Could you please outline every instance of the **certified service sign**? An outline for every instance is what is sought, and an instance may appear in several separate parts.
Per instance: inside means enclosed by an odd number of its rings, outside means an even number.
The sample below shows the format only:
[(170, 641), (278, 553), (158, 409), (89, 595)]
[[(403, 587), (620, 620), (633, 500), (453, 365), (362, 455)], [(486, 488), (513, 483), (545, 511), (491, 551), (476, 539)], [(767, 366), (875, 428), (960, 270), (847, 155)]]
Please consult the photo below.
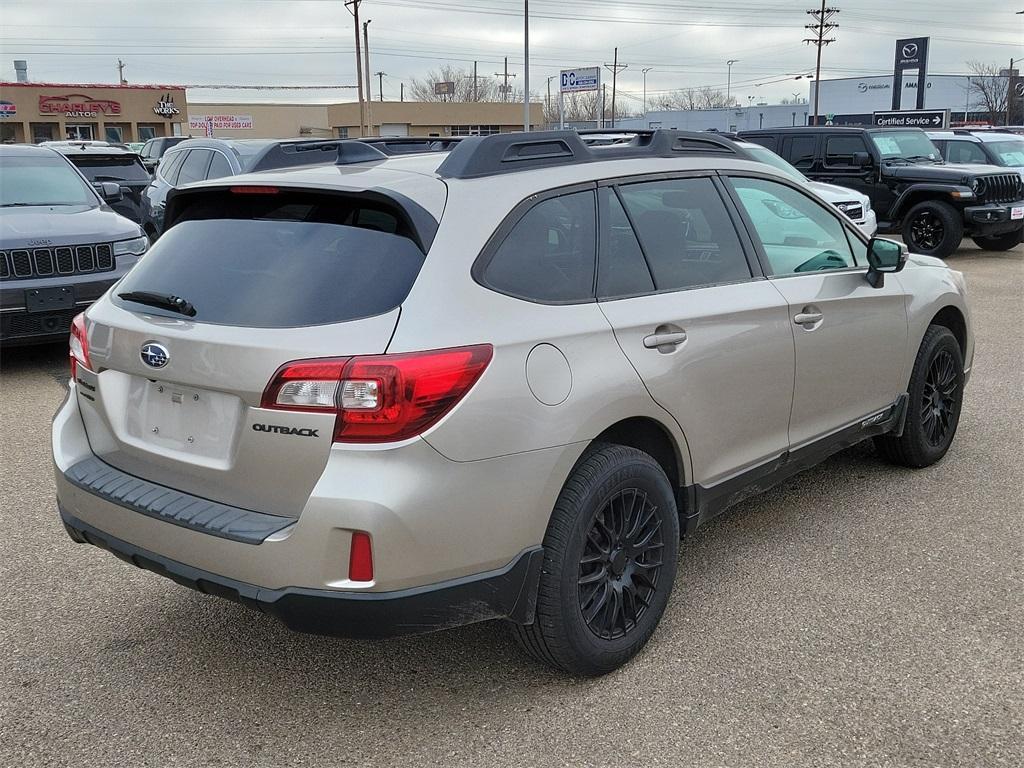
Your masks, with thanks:
[(17, 113), (17, 106), (11, 102), (4, 100), (0, 100), (0, 119), (14, 117)]

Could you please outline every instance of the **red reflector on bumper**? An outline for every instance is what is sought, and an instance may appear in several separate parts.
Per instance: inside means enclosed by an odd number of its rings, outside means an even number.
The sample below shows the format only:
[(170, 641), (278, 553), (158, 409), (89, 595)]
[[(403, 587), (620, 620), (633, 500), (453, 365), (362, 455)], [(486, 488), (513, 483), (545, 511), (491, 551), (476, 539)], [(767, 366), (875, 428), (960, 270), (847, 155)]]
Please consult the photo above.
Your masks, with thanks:
[(356, 531), (352, 535), (350, 551), (349, 574), (349, 579), (353, 581), (361, 581), (366, 582), (373, 581), (373, 561), (371, 540), (368, 533)]

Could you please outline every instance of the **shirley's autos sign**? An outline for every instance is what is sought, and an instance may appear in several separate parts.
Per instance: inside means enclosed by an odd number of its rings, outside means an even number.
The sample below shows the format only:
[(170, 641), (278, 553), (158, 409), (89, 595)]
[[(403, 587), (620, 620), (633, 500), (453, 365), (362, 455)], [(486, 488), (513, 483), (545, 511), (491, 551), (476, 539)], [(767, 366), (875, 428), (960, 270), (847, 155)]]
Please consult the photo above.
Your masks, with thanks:
[(189, 131), (205, 131), (210, 121), (214, 130), (240, 130), (253, 128), (253, 119), (251, 115), (195, 115), (189, 114)]

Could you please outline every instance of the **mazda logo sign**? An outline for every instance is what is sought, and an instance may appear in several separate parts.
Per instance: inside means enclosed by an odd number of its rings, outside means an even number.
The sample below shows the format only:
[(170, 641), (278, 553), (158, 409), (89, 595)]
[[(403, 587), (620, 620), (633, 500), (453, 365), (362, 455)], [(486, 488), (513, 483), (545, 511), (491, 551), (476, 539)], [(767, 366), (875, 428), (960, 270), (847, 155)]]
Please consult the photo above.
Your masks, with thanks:
[(1024, 82), (1018, 82), (1015, 87), (1015, 92), (1018, 97), (1024, 97)]
[(141, 346), (140, 355), (141, 359), (148, 367), (160, 369), (166, 366), (169, 360), (170, 354), (166, 347), (156, 342), (147, 342)]
[(913, 43), (904, 46), (902, 51), (904, 58), (913, 58), (917, 56), (918, 52), (918, 45)]

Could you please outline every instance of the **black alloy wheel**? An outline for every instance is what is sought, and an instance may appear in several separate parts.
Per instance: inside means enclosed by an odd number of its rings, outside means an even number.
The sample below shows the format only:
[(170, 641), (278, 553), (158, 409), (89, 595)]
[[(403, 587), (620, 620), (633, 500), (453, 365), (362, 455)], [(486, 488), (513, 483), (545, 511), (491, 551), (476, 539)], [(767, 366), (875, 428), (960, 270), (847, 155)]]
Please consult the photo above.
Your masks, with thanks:
[(661, 553), (664, 548), (662, 538), (661, 511), (645, 492), (637, 488), (629, 488), (616, 492), (596, 513), (588, 532), (583, 554), (579, 562), (578, 590), (579, 606), (586, 624), (596, 636), (608, 640), (623, 637), (637, 626), (638, 622), (652, 602), (663, 563)]
[(956, 364), (951, 353), (942, 349), (932, 360), (926, 376), (920, 405), (921, 411), (921, 421), (925, 437), (932, 446), (942, 445), (953, 422), (958, 403), (959, 385)]
[(933, 212), (929, 210), (924, 210), (914, 217), (910, 226), (912, 245), (927, 251), (933, 251), (938, 249), (942, 243), (945, 236), (945, 227), (940, 218)]

